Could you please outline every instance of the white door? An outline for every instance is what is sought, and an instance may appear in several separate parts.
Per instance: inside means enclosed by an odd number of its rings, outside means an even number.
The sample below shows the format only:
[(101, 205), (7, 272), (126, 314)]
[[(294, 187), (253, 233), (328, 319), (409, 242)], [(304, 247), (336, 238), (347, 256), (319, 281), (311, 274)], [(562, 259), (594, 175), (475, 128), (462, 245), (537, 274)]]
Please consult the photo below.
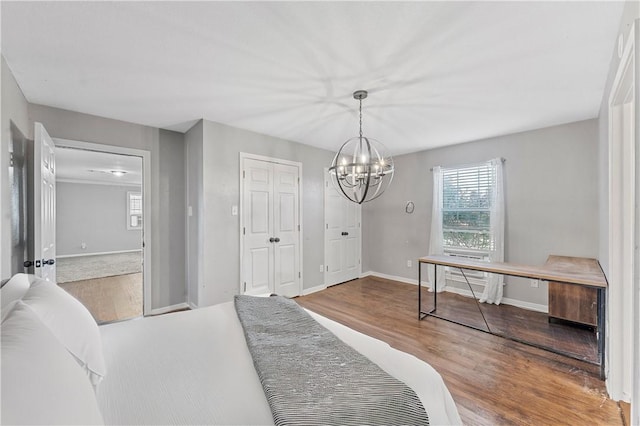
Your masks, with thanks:
[(300, 264), (300, 205), (299, 166), (279, 163), (252, 158), (241, 158), (242, 200), (241, 216), (242, 262), (241, 269), (242, 293), (252, 295), (260, 295), (274, 293), (292, 298), (300, 294), (301, 271)]
[(274, 291), (274, 275), (273, 198), (273, 168), (271, 163), (249, 159), (245, 159), (243, 167), (243, 206), (242, 210), (243, 230), (243, 255), (242, 259), (244, 288), (244, 293), (250, 295), (267, 294)]
[(34, 242), (35, 275), (51, 282), (56, 282), (56, 248), (55, 244), (56, 238), (55, 230), (56, 224), (56, 212), (55, 147), (51, 138), (42, 124), (35, 122), (34, 159)]
[(294, 166), (281, 164), (273, 164), (273, 170), (274, 184), (273, 188), (274, 200), (274, 210), (273, 214), (274, 220), (274, 285), (276, 294), (288, 297), (293, 297), (299, 295), (299, 282), (300, 278), (298, 241), (299, 229), (299, 199), (298, 168)]
[(361, 248), (361, 206), (348, 200), (336, 190), (329, 181), (328, 173), (325, 172), (325, 201), (324, 205), (325, 223), (325, 285), (332, 285), (358, 278), (361, 272), (361, 264), (360, 260)]

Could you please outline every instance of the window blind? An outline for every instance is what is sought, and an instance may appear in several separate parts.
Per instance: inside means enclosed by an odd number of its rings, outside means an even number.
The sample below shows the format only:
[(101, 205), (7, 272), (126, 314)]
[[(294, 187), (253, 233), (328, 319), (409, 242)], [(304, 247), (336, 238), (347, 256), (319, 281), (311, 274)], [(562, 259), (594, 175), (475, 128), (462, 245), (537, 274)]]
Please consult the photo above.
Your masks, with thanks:
[(443, 195), (443, 242), (445, 247), (457, 248), (484, 251), (489, 250), (491, 245), (490, 221), (491, 196), (495, 182), (495, 168), (488, 162), (482, 164), (452, 168), (442, 169)]

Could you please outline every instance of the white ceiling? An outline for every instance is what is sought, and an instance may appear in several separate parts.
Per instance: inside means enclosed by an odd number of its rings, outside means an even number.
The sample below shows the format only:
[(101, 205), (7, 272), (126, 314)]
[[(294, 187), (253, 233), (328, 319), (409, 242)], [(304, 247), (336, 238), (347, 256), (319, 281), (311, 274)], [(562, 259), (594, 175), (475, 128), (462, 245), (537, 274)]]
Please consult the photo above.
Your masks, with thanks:
[[(56, 179), (60, 181), (67, 181), (114, 185), (142, 185), (142, 157), (132, 156), (58, 147), (56, 151), (56, 164), (57, 168)], [(114, 175), (111, 171), (122, 171), (126, 173), (121, 176)]]
[(185, 132), (199, 117), (331, 150), (357, 133), (357, 103), (352, 97), (353, 90), (364, 89), (371, 93), (364, 103), (364, 134), (382, 141), (394, 154), (402, 153), (597, 117), (623, 8), (623, 2), (114, 2), (2, 2), (2, 52), (29, 102)]

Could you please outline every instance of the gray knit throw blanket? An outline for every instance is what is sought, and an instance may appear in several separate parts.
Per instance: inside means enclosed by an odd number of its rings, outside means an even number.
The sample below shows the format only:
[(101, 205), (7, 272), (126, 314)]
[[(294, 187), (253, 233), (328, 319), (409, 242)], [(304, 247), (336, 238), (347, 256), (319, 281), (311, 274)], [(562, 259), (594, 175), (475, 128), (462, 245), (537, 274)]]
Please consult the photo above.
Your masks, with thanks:
[(421, 402), (413, 390), (384, 371), (370, 360), (342, 341), (316, 321), (293, 301), (279, 296), (267, 297), (235, 296), (235, 305), (255, 367), (265, 392), (276, 425), (429, 425), (429, 418)]

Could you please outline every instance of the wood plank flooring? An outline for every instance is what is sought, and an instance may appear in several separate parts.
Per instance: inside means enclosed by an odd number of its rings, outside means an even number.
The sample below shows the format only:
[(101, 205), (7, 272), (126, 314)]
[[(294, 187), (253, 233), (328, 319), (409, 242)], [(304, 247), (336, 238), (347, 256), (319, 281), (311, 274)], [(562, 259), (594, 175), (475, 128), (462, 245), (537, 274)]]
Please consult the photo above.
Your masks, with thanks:
[(137, 317), (142, 315), (143, 298), (142, 273), (129, 274), (77, 281), (59, 284), (59, 286), (71, 294), (84, 304), (93, 316), (98, 324)]
[(294, 299), (302, 306), (366, 334), (382, 340), (431, 364), (442, 376), (452, 394), (464, 423), (470, 425), (501, 425), (505, 424), (528, 425), (622, 425), (621, 413), (617, 403), (608, 398), (604, 382), (598, 378), (597, 370), (592, 365), (435, 318), (417, 319), (417, 286), (372, 277), (368, 277), (332, 287), (326, 290)]

